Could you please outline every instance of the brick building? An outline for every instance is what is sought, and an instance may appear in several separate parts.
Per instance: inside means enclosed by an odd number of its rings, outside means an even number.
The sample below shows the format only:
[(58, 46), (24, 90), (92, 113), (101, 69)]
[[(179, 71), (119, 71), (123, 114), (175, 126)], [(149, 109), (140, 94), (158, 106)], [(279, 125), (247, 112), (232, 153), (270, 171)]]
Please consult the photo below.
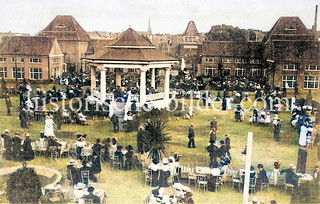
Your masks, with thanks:
[(53, 37), (15, 36), (9, 37), (0, 43), (0, 76), (9, 79), (16, 79), (14, 78), (23, 79), (40, 80), (47, 79), (58, 76), (62, 73), (63, 61), (63, 55), (60, 48), (56, 38)]
[(269, 64), (269, 68), (268, 75), (270, 80), (269, 82), (272, 87), (281, 87), (286, 86), (286, 88), (293, 89), (297, 86), (298, 89), (319, 89), (320, 65), (320, 61), (319, 56), (320, 52), (319, 47), (319, 42), (316, 38), (314, 31), (307, 29), (299, 17), (280, 17), (271, 30), (270, 30), (266, 44), (266, 50), (265, 55)]
[(81, 68), (81, 58), (84, 57), (87, 50), (90, 39), (89, 35), (87, 33), (79, 24), (74, 18), (73, 16), (67, 15), (58, 15), (50, 22), (48, 26), (38, 33), (38, 36), (49, 36), (56, 37), (62, 51), (64, 55), (64, 60), (67, 65), (68, 71), (75, 71), (79, 72)]

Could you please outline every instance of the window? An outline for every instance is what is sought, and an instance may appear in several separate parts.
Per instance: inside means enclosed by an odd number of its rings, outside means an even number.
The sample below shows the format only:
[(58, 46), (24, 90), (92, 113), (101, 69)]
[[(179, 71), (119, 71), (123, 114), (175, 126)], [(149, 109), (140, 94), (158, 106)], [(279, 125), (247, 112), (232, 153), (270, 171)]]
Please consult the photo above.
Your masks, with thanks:
[(235, 63), (245, 63), (245, 59), (237, 58), (235, 59)]
[(213, 76), (215, 74), (215, 70), (216, 68), (212, 66), (206, 66), (205, 69), (205, 75)]
[(42, 69), (40, 68), (30, 68), (30, 79), (42, 79)]
[(250, 64), (261, 64), (261, 60), (259, 59), (250, 59)]
[(207, 58), (206, 57), (205, 62), (216, 62), (214, 58)]
[(296, 71), (297, 70), (297, 66), (294, 64), (287, 64), (283, 65), (283, 70), (289, 70)]
[(311, 76), (305, 76), (304, 83), (304, 88), (307, 89), (318, 89), (319, 87), (319, 77)]
[(130, 68), (129, 67), (128, 72), (135, 73), (136, 71), (136, 69), (134, 68)]
[(41, 58), (30, 58), (30, 63), (41, 63)]
[[(17, 68), (17, 78), (19, 79), (23, 79), (24, 77), (24, 68)], [(14, 78), (16, 78), (16, 68), (12, 68), (13, 79)]]
[(231, 59), (229, 58), (223, 58), (222, 61), (222, 63), (231, 63)]
[(238, 68), (238, 66), (235, 70), (235, 75), (238, 76), (244, 76), (245, 74), (245, 69), (243, 68)]
[(0, 78), (4, 78), (2, 77), (7, 78), (7, 68), (5, 67), (0, 67)]
[(295, 88), (296, 84), (296, 76), (282, 76), (282, 86), (288, 88)]
[(319, 71), (320, 69), (320, 67), (316, 65), (307, 65), (306, 67), (305, 65), (305, 70), (310, 71)]
[(0, 62), (6, 62), (6, 58), (4, 57), (0, 57)]
[(223, 76), (229, 76), (231, 72), (230, 70), (232, 69), (229, 68), (223, 68)]
[(15, 58), (13, 56), (11, 59), (11, 62), (15, 62)]
[(261, 73), (261, 69), (256, 68), (252, 68), (250, 74), (250, 76), (261, 76), (262, 72)]
[(24, 62), (24, 58), (20, 58), (20, 62), (23, 63)]
[(53, 58), (52, 62), (54, 63), (58, 63), (59, 59), (60, 58)]

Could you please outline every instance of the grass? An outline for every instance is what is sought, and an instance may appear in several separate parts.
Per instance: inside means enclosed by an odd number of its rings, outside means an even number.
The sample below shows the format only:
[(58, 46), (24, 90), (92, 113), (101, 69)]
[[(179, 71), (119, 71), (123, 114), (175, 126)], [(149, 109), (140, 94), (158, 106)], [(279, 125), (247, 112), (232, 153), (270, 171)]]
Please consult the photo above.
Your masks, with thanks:
[[(279, 115), (283, 119), (282, 128), (283, 132), (280, 137), (281, 142), (277, 143), (273, 141), (273, 126), (250, 125), (248, 121), (238, 122), (233, 121), (234, 115), (233, 111), (222, 111), (218, 112), (211, 109), (208, 111), (200, 112), (189, 120), (177, 120), (173, 118), (167, 124), (166, 132), (173, 138), (167, 146), (167, 153), (169, 156), (176, 152), (178, 152), (183, 155), (180, 164), (184, 165), (201, 166), (208, 166), (209, 162), (209, 157), (204, 147), (208, 146), (209, 134), (209, 123), (214, 115), (218, 122), (217, 139), (224, 139), (224, 133), (228, 132), (231, 139), (232, 168), (243, 168), (244, 164), (241, 160), (241, 152), (244, 148), (248, 132), (253, 132), (254, 137), (253, 148), (252, 163), (255, 167), (260, 163), (264, 164), (265, 168), (270, 171), (273, 167), (273, 161), (278, 158), (281, 162), (281, 168), (287, 168), (290, 163), (296, 163), (297, 159), (298, 146), (294, 144), (297, 134), (295, 130), (288, 124), (290, 114), (284, 112)], [(108, 203), (141, 203), (144, 198), (151, 192), (151, 188), (144, 186), (144, 174), (140, 171), (115, 171), (110, 168), (109, 164), (102, 164), (102, 172), (100, 176), (99, 183), (107, 183), (105, 188), (108, 195)], [(64, 141), (75, 141), (75, 135), (79, 132), (88, 134), (87, 141), (94, 144), (96, 138), (100, 138), (117, 137), (121, 145), (125, 146), (130, 144), (136, 147), (136, 133), (112, 133), (112, 125), (109, 119), (104, 120), (100, 119), (98, 120), (90, 120), (88, 126), (70, 125), (63, 125), (61, 130), (55, 130), (57, 137)], [(194, 199), (196, 203), (241, 203), (242, 194), (226, 186), (221, 192), (213, 192), (203, 193), (193, 189)], [(26, 130), (20, 129), (20, 122), (18, 119), (18, 97), (12, 97), (13, 106), (12, 111), (12, 116), (6, 116), (6, 106), (3, 99), (0, 100), (0, 131), (3, 132), (5, 128), (10, 130), (12, 135), (17, 131), (23, 134)], [(41, 165), (59, 170), (65, 175), (68, 159), (60, 159), (57, 161), (38, 157), (28, 163), (30, 164)], [(275, 188), (271, 188), (270, 193), (262, 192), (255, 195), (277, 200), (280, 203), (289, 203), (291, 197)], [(38, 139), (40, 132), (44, 125), (43, 121), (41, 122), (32, 122), (32, 126), (27, 131), (30, 133), (32, 141)], [(195, 135), (196, 149), (188, 149), (187, 144), (188, 140), (187, 135), (189, 125), (194, 123)], [(311, 172), (313, 168), (317, 163), (317, 148), (308, 151), (307, 171)], [(2, 159), (0, 163), (1, 168), (5, 167), (18, 165), (19, 163)], [(187, 108), (191, 101), (186, 100)], [(251, 112), (246, 112), (247, 119)], [(252, 105), (248, 103), (245, 105)]]

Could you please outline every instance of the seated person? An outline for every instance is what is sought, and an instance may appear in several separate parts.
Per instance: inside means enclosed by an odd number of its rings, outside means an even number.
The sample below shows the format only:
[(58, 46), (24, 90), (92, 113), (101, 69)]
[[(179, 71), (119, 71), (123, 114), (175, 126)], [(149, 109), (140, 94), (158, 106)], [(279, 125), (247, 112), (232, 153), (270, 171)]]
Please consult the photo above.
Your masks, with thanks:
[(134, 162), (133, 160), (134, 154), (133, 148), (130, 144), (127, 148), (127, 153), (125, 155), (126, 158), (125, 167), (126, 170), (131, 170)]
[(88, 199), (92, 200), (92, 203), (100, 203), (101, 201), (100, 202), (100, 197), (97, 196), (93, 194), (94, 190), (95, 189), (91, 186), (90, 186), (87, 191), (88, 193), (88, 195), (84, 195), (83, 199), (84, 197), (84, 199)]
[(114, 154), (114, 156), (117, 156), (118, 158), (118, 162), (121, 162), (122, 164), (124, 155), (122, 152), (122, 148), (123, 148), (120, 144), (118, 147), (117, 145), (117, 150)]
[[(93, 172), (92, 163), (90, 162), (83, 162), (83, 167), (80, 168), (80, 174), (81, 176), (81, 171), (89, 171), (89, 179), (94, 182), (97, 182), (97, 178), (94, 176)], [(89, 181), (85, 181), (84, 183), (88, 182)]]
[(71, 180), (73, 183), (74, 184), (76, 185), (81, 180), (80, 177), (78, 170), (74, 167), (75, 163), (75, 160), (72, 159), (72, 161), (71, 159), (67, 166), (67, 170), (70, 171), (70, 174), (67, 175), (67, 179)]
[(290, 164), (290, 168), (289, 169), (285, 169), (280, 171), (281, 175), (282, 173), (286, 173), (286, 184), (291, 184), (295, 186), (293, 187), (297, 187), (299, 182), (299, 176), (294, 172), (296, 168), (297, 167), (293, 164)]

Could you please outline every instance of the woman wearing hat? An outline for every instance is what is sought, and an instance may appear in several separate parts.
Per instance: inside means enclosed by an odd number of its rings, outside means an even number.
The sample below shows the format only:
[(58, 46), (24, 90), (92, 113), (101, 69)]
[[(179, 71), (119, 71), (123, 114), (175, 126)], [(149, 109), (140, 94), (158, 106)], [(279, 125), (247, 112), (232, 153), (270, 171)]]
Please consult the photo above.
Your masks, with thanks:
[(1, 135), (2, 139), (3, 137), (4, 142), (4, 146), (5, 150), (4, 155), (6, 160), (11, 160), (13, 155), (12, 154), (12, 139), (9, 134), (11, 132), (7, 129), (4, 131), (6, 132)]
[(280, 137), (280, 133), (282, 132), (281, 129), (281, 122), (280, 124), (281, 120), (279, 119), (278, 118), (274, 125), (274, 129), (275, 127), (274, 132), (274, 139), (275, 141), (279, 141)]
[(32, 148), (31, 143), (30, 134), (28, 133), (25, 134), (26, 139), (23, 142), (23, 151), (22, 156), (23, 154), (23, 158), (25, 161), (29, 161), (34, 159), (34, 152)]
[(20, 133), (18, 132), (16, 132), (12, 140), (12, 145), (13, 143), (12, 147), (13, 151), (13, 159), (16, 161), (21, 161), (21, 144)]
[(168, 179), (170, 176), (170, 168), (168, 164), (169, 162), (167, 158), (164, 158), (162, 161), (163, 165), (160, 170), (159, 179), (159, 186), (162, 187), (169, 187), (168, 180)]

